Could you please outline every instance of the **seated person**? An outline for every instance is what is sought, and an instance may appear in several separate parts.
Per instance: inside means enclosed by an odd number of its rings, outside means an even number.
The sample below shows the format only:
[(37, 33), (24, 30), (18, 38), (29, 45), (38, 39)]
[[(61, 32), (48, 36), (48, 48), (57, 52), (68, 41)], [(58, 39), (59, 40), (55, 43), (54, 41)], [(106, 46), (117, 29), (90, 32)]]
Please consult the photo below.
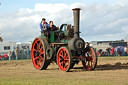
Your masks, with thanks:
[(49, 32), (47, 31), (49, 31), (48, 28), (49, 26), (47, 22), (44, 21), (47, 19), (43, 18), (42, 19), (42, 20), (40, 24), (41, 33), (45, 31)]
[(51, 22), (50, 20), (48, 30), (51, 31), (55, 31), (59, 29), (59, 28), (54, 25), (52, 20)]

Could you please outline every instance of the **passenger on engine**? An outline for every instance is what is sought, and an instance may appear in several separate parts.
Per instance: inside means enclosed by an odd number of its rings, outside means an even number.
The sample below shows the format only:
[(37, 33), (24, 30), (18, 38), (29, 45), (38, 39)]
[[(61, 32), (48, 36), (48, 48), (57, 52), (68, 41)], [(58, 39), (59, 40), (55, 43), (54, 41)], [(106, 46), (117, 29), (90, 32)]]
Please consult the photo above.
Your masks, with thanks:
[(50, 20), (49, 25), (49, 26), (48, 30), (52, 32), (53, 31), (55, 31), (59, 29), (59, 28), (54, 25), (52, 20), (51, 22)]
[(42, 20), (40, 24), (41, 33), (45, 32), (44, 31), (48, 32), (49, 30), (48, 29), (49, 25), (48, 24), (45, 20), (47, 19), (43, 18), (42, 19)]
[(87, 42), (85, 44), (85, 49), (87, 46), (88, 48), (90, 44)]

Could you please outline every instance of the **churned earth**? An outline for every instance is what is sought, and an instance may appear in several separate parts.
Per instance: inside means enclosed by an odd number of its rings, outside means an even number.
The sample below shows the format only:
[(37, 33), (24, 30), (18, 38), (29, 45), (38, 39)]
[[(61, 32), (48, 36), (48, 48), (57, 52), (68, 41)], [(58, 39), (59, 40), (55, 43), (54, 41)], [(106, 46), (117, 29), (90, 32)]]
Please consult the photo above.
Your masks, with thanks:
[(70, 70), (70, 72), (61, 72), (58, 67), (55, 63), (51, 63), (46, 70), (39, 70), (35, 69), (31, 61), (32, 60), (20, 60), (4, 61), (0, 61), (0, 85), (128, 85), (128, 57), (98, 57), (98, 64), (95, 70), (93, 71), (85, 71), (82, 66), (81, 62), (77, 65), (75, 65), (73, 69)]

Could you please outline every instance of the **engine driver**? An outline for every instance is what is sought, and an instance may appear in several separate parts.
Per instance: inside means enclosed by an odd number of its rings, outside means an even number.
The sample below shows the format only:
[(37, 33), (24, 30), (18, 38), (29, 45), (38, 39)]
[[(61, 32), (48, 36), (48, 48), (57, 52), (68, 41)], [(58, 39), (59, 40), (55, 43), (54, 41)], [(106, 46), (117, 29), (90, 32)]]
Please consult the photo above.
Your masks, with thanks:
[(49, 26), (48, 30), (52, 32), (53, 31), (55, 31), (59, 29), (59, 28), (54, 25), (52, 20), (51, 22), (50, 20), (49, 25)]

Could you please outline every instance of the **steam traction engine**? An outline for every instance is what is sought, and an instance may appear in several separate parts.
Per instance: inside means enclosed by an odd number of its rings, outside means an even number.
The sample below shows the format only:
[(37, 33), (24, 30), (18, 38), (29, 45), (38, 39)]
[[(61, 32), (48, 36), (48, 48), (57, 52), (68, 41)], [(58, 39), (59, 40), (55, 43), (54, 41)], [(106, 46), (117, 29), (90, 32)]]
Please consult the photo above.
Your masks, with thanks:
[(97, 62), (97, 56), (95, 50), (91, 47), (89, 45), (85, 46), (85, 42), (84, 41), (79, 35), (79, 16), (80, 10), (79, 8), (75, 8), (74, 10), (73, 8), (74, 20), (74, 26), (71, 27), (71, 25), (65, 24), (63, 24), (61, 25), (59, 30), (51, 32), (50, 34), (48, 33), (42, 33), (40, 37), (35, 38), (35, 40), (33, 42), (31, 50), (31, 57), (33, 64), (36, 69), (42, 70), (47, 68), (51, 61), (55, 61), (57, 64), (60, 70), (63, 71), (67, 72), (68, 71), (76, 64), (80, 61), (82, 61), (82, 64), (85, 70), (94, 70), (96, 66)]

